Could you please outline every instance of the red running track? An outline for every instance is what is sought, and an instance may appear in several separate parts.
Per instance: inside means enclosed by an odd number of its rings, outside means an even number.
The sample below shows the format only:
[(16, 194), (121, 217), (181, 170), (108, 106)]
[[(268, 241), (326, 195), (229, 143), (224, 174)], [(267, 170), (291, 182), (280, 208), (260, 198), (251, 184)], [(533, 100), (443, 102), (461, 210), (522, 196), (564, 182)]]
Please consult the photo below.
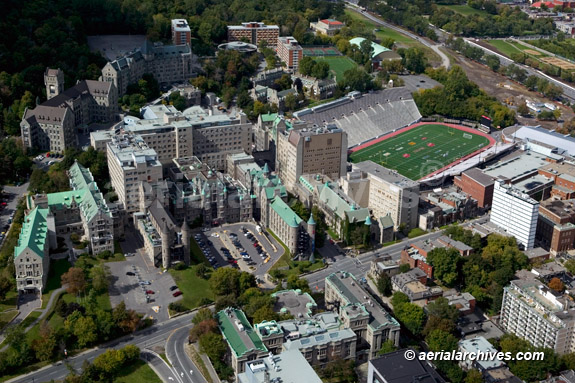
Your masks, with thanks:
[(496, 143), (494, 138), (487, 134), (472, 128), (455, 124), (445, 123), (424, 122), (420, 122), (401, 129), (374, 140), (370, 141), (352, 149), (348, 152), (352, 153), (361, 150), (378, 143), (423, 125), (444, 125), (465, 132), (483, 136), (489, 140), (489, 145), (473, 152), (421, 178), (426, 178), (442, 172), (447, 169), (452, 167), (470, 158), (475, 156), (491, 147)]

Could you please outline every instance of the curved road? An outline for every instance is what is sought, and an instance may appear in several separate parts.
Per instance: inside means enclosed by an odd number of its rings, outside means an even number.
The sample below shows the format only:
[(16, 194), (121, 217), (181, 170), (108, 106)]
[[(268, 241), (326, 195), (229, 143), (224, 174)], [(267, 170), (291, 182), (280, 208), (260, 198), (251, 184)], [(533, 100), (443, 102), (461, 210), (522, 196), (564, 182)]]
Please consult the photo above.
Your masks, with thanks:
[[(19, 376), (9, 380), (5, 383), (28, 383), (33, 381), (38, 382), (47, 382), (51, 380), (62, 381), (70, 372), (66, 364), (68, 364), (77, 371), (81, 371), (82, 363), (87, 360), (91, 361), (97, 356), (101, 354), (109, 348), (121, 348), (129, 344), (135, 345), (142, 349), (156, 345), (164, 345), (171, 333), (183, 327), (189, 329), (191, 320), (196, 313), (189, 313), (140, 331), (134, 334), (89, 350), (70, 358), (64, 363), (60, 361), (28, 374)], [(173, 382), (185, 383), (182, 379), (178, 379)], [(175, 368), (178, 368), (176, 364)]]
[(186, 354), (184, 347), (188, 340), (189, 330), (194, 326), (188, 325), (173, 331), (168, 338), (166, 344), (166, 355), (173, 367), (173, 369), (182, 383), (205, 383), (207, 382), (195, 365)]
[(351, 10), (362, 15), (377, 24), (389, 29), (391, 29), (411, 38), (419, 42), (425, 46), (431, 49), (440, 56), (442, 62), (441, 66), (446, 67), (444, 68), (449, 69), (450, 65), (450, 61), (448, 57), (445, 53), (440, 50), (440, 45), (429, 41), (411, 32), (401, 28), (395, 25), (388, 23), (369, 13), (360, 10), (354, 6), (346, 2), (346, 7)]

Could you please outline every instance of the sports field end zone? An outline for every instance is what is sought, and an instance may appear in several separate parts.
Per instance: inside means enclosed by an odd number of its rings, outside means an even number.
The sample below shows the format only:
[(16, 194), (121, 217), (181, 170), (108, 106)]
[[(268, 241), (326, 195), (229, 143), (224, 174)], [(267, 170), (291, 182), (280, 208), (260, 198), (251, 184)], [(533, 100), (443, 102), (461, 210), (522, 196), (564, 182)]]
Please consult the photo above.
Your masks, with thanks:
[(428, 123), (418, 123), (352, 149), (350, 155), (351, 162), (355, 163), (370, 160), (387, 168), (394, 169), (403, 175), (413, 180), (418, 180), (473, 156), (495, 144), (495, 140), (488, 135), (471, 128), (450, 124)]

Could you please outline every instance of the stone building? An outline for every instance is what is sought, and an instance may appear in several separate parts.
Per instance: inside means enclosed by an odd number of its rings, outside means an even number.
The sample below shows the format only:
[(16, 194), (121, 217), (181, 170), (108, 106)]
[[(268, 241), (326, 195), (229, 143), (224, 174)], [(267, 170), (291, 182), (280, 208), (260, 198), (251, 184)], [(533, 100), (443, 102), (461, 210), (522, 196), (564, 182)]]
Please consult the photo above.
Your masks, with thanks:
[(44, 74), (46, 89), (48, 100), (33, 109), (26, 109), (20, 125), (24, 146), (29, 149), (33, 148), (62, 154), (65, 148), (77, 146), (77, 133), (82, 130), (87, 130), (88, 125), (95, 123), (105, 123), (114, 121), (118, 110), (118, 95), (116, 87), (110, 83), (88, 80), (80, 81), (71, 88), (64, 90), (64, 76), (62, 70), (47, 68)]

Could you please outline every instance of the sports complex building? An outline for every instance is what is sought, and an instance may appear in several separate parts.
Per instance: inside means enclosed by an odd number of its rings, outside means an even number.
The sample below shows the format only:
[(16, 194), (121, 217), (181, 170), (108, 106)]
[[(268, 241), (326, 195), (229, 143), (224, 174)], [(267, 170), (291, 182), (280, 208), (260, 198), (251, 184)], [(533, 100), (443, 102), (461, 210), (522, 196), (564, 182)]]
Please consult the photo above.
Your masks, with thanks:
[(431, 177), (450, 175), (446, 171), (458, 173), (488, 159), (497, 153), (495, 140), (491, 136), (476, 129), (460, 125), (429, 122), (421, 122), (422, 117), (412, 97), (410, 89), (405, 86), (364, 94), (353, 92), (342, 98), (325, 104), (295, 112), (294, 117), (319, 126), (333, 124), (347, 133), (349, 160), (354, 163), (369, 161), (397, 171), (404, 176), (413, 180), (427, 180)]

